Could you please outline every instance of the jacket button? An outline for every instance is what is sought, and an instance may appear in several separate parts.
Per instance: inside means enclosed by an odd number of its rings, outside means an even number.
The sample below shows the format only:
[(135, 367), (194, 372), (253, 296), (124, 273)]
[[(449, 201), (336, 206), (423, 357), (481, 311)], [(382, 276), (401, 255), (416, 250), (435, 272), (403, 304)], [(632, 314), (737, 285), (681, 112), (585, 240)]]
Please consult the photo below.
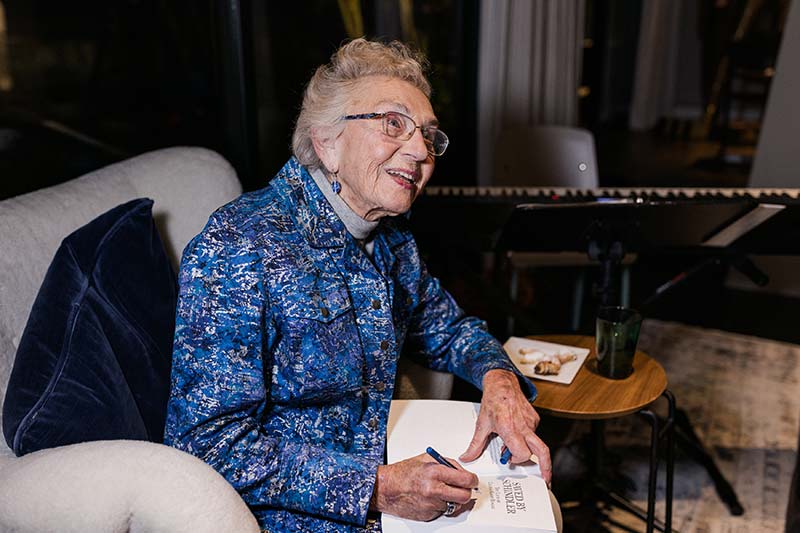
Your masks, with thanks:
[(381, 305), (380, 301), (376, 299), (373, 299), (371, 303), (372, 308), (376, 310), (379, 309), (380, 309)]
[(375, 430), (377, 428), (378, 424), (378, 420), (375, 418), (371, 418), (368, 422), (368, 426), (371, 430)]
[(381, 382), (378, 382), (374, 384), (374, 388), (379, 392), (383, 392), (385, 389), (386, 388), (385, 383)]
[(384, 340), (380, 342), (380, 349), (385, 351), (386, 350), (387, 350), (389, 346), (389, 342), (385, 340)]
[(322, 308), (321, 311), (322, 316), (325, 318), (327, 318), (330, 314), (330, 312), (328, 308)]

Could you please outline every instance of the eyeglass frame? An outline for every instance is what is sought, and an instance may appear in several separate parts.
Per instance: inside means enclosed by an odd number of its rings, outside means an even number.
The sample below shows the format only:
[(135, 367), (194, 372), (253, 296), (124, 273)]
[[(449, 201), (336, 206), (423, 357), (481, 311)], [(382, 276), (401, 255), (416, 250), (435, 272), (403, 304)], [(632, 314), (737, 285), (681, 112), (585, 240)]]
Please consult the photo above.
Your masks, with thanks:
[[(414, 134), (414, 130), (419, 129), (428, 149), (428, 153), (434, 157), (438, 157), (444, 154), (449, 144), (449, 137), (437, 126), (423, 126), (417, 125), (413, 118), (403, 113), (396, 111), (389, 111), (385, 112), (377, 112), (346, 115), (341, 117), (341, 120), (384, 119), (388, 114), (399, 115), (410, 121), (415, 126), (405, 138), (401, 136), (394, 137), (387, 133), (385, 123), (382, 123), (382, 133), (393, 139), (397, 139), (402, 141), (406, 141), (412, 138)], [(429, 130), (435, 130), (442, 135), (444, 140), (441, 152), (437, 154), (434, 150), (434, 145), (433, 141), (426, 138), (423, 128)]]

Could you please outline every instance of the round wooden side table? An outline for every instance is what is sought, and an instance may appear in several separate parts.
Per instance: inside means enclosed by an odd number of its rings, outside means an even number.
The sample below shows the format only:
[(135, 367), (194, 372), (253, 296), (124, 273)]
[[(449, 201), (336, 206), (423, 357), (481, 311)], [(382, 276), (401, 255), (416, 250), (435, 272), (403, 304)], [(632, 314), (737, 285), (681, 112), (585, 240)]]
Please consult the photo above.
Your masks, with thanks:
[[(533, 405), (538, 410), (558, 417), (591, 420), (594, 439), (592, 469), (595, 484), (599, 485), (610, 501), (644, 520), (650, 533), (656, 528), (662, 531), (671, 531), (674, 458), (674, 438), (673, 434), (675, 403), (674, 397), (667, 387), (666, 373), (661, 365), (642, 351), (637, 350), (634, 357), (632, 374), (625, 379), (617, 380), (604, 377), (597, 372), (595, 342), (594, 337), (575, 335), (548, 335), (529, 337), (537, 340), (590, 349), (590, 353), (573, 381), (568, 385), (540, 380), (536, 380), (538, 395)], [(639, 413), (651, 423), (650, 470), (648, 492), (648, 508), (646, 514), (623, 497), (602, 487), (602, 482), (598, 479), (603, 447), (603, 420)], [(656, 482), (659, 459), (659, 442), (666, 438), (666, 505), (665, 520), (663, 524), (655, 518)], [(647, 407), (663, 396), (668, 401), (668, 416), (664, 421)]]

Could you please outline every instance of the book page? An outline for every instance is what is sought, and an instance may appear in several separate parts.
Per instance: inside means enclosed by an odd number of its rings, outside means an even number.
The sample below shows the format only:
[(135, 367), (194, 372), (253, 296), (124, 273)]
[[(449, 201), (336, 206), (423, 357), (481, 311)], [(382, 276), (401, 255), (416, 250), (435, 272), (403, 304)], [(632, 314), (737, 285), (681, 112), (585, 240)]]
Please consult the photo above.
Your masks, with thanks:
[(503, 474), (516, 475), (540, 475), (539, 467), (531, 462), (515, 465), (504, 465), (500, 463), (502, 441), (498, 436), (492, 439), (484, 452), (477, 460), (468, 463), (459, 461), (458, 457), (466, 450), (473, 436), (479, 408), (477, 403), (442, 400), (392, 400), (387, 427), (387, 463), (394, 463), (424, 453), (428, 446), (435, 448), (441, 455), (460, 463), (463, 467), (479, 476)]
[(442, 516), (429, 522), (420, 522), (402, 519), (386, 514), (382, 514), (382, 525), (383, 533), (457, 533), (461, 532), (482, 533), (555, 533), (557, 530), (548, 491), (544, 482), (541, 478), (534, 476), (521, 477), (517, 476), (479, 477), (480, 495), (469, 508), (465, 508), (455, 516), (450, 517)]
[(548, 491), (543, 479), (536, 476), (499, 476), (497, 477), (480, 477), (479, 494), (474, 506), (469, 512), (465, 523), (471, 525), (482, 525), (524, 529), (528, 531), (555, 531), (556, 527)]
[[(475, 499), (454, 517), (442, 516), (430, 522), (417, 522), (383, 514), (382, 521), (384, 533), (455, 533), (462, 531), (477, 533), (515, 533), (519, 532), (540, 533), (556, 532), (556, 528), (548, 489), (540, 475), (538, 466), (531, 463), (520, 465), (501, 465), (499, 460), (502, 441), (496, 437), (477, 461), (461, 465), (479, 476), (479, 486)], [(419, 455), (430, 445), (444, 456), (454, 460), (465, 451), (473, 436), (479, 405), (474, 403), (437, 400), (393, 400), (388, 423), (387, 462), (391, 463)]]

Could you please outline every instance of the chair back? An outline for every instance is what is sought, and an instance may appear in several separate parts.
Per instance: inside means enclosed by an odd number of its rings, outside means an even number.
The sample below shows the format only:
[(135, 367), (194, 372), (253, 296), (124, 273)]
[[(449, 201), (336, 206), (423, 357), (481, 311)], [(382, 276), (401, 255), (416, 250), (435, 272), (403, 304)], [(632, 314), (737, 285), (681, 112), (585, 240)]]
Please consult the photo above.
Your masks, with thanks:
[[(64, 237), (106, 211), (133, 198), (148, 197), (155, 201), (153, 214), (167, 252), (176, 270), (183, 248), (192, 237), (201, 231), (212, 211), (241, 194), (241, 186), (231, 165), (219, 155), (204, 148), (190, 147), (174, 147), (151, 152), (111, 165), (58, 185), (0, 201), (0, 248), (6, 252), (0, 256), (0, 424), (5, 394), (16, 351), (32, 306), (54, 254)], [(7, 450), (5, 440), (0, 438), (0, 458)]]
[(494, 186), (550, 186), (584, 188), (596, 188), (599, 184), (594, 139), (592, 133), (584, 129), (560, 126), (531, 126), (510, 128), (502, 130), (496, 143)]

